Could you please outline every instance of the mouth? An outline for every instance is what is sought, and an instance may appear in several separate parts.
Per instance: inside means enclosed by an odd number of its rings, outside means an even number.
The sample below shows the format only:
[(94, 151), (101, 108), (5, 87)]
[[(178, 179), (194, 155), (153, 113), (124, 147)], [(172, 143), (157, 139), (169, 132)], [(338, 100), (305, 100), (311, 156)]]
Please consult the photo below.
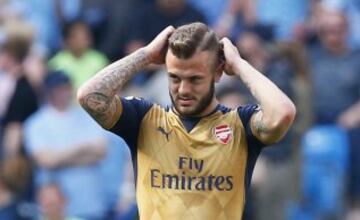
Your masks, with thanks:
[(188, 106), (192, 105), (195, 100), (196, 99), (190, 98), (178, 98), (178, 102), (180, 105), (185, 107)]

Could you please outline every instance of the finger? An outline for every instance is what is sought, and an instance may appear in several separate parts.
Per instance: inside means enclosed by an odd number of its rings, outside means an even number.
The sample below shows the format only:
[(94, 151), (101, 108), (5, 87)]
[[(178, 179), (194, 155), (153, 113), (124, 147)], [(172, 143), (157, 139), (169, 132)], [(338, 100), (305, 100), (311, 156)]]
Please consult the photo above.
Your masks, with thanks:
[(159, 34), (161, 35), (170, 36), (175, 30), (175, 28), (171, 25), (167, 27)]
[(224, 37), (219, 41), (224, 44), (229, 44), (230, 43), (231, 45), (231, 41), (226, 37)]

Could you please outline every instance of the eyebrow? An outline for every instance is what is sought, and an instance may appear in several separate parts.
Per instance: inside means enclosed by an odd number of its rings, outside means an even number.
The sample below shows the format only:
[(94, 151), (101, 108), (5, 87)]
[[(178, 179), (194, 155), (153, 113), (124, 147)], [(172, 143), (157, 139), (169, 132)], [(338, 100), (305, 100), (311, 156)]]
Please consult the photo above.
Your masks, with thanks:
[(168, 72), (169, 77), (175, 77), (180, 78), (177, 74), (170, 72)]
[[(204, 78), (204, 77), (195, 73), (196, 74), (191, 75), (187, 77), (185, 77), (187, 79), (199, 78), (200, 79)], [(169, 77), (172, 77), (183, 78), (183, 77), (182, 77), (177, 74), (170, 72), (168, 72)]]

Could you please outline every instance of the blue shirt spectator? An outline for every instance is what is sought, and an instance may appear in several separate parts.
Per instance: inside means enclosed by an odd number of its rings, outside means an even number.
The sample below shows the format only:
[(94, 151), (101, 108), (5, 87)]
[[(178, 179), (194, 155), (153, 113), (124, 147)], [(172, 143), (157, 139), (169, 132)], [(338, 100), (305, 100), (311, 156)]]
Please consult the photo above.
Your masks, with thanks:
[(329, 53), (325, 48), (318, 47), (311, 50), (309, 59), (310, 65), (311, 79), (313, 83), (313, 98), (314, 110), (317, 122), (324, 123), (334, 123), (341, 113), (354, 104), (360, 99), (359, 93), (360, 91), (360, 53), (355, 51), (349, 51), (343, 54), (339, 55)]
[[(78, 146), (103, 138), (102, 130), (86, 115), (84, 111), (78, 108), (74, 108), (70, 109), (66, 112), (59, 112), (51, 106), (45, 106), (31, 117), (27, 123), (25, 132), (27, 149), (32, 156), (36, 158), (37, 152), (59, 152), (72, 151)], [(57, 169), (51, 169), (44, 167), (38, 171), (37, 180), (37, 184), (44, 184), (54, 180), (59, 184), (67, 199), (66, 212), (68, 216), (87, 217), (103, 217), (105, 210), (105, 200), (100, 169), (99, 164), (95, 162), (94, 164), (53, 166)], [(75, 160), (69, 163), (76, 163)], [(84, 152), (87, 150), (79, 150)]]
[(58, 184), (66, 199), (66, 203), (65, 208), (67, 217), (76, 217), (88, 219), (104, 219), (106, 210), (105, 203), (105, 197), (99, 163), (105, 153), (106, 140), (103, 132), (100, 128), (83, 110), (76, 106), (71, 106), (72, 92), (70, 82), (68, 77), (62, 73), (52, 73), (46, 78), (45, 82), (49, 104), (43, 107), (28, 119), (25, 125), (25, 145), (27, 150), (37, 163), (39, 170), (37, 173), (37, 184), (45, 184), (51, 181)]

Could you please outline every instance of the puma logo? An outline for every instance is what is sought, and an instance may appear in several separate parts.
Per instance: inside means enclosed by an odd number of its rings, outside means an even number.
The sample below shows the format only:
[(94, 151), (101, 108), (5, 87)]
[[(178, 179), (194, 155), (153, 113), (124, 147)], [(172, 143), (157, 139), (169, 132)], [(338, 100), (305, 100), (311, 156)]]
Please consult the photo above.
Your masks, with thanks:
[(172, 130), (171, 130), (168, 132), (166, 132), (164, 128), (159, 126), (157, 129), (158, 131), (164, 135), (165, 135), (166, 139), (167, 139), (168, 142), (169, 140), (169, 136), (172, 132)]

